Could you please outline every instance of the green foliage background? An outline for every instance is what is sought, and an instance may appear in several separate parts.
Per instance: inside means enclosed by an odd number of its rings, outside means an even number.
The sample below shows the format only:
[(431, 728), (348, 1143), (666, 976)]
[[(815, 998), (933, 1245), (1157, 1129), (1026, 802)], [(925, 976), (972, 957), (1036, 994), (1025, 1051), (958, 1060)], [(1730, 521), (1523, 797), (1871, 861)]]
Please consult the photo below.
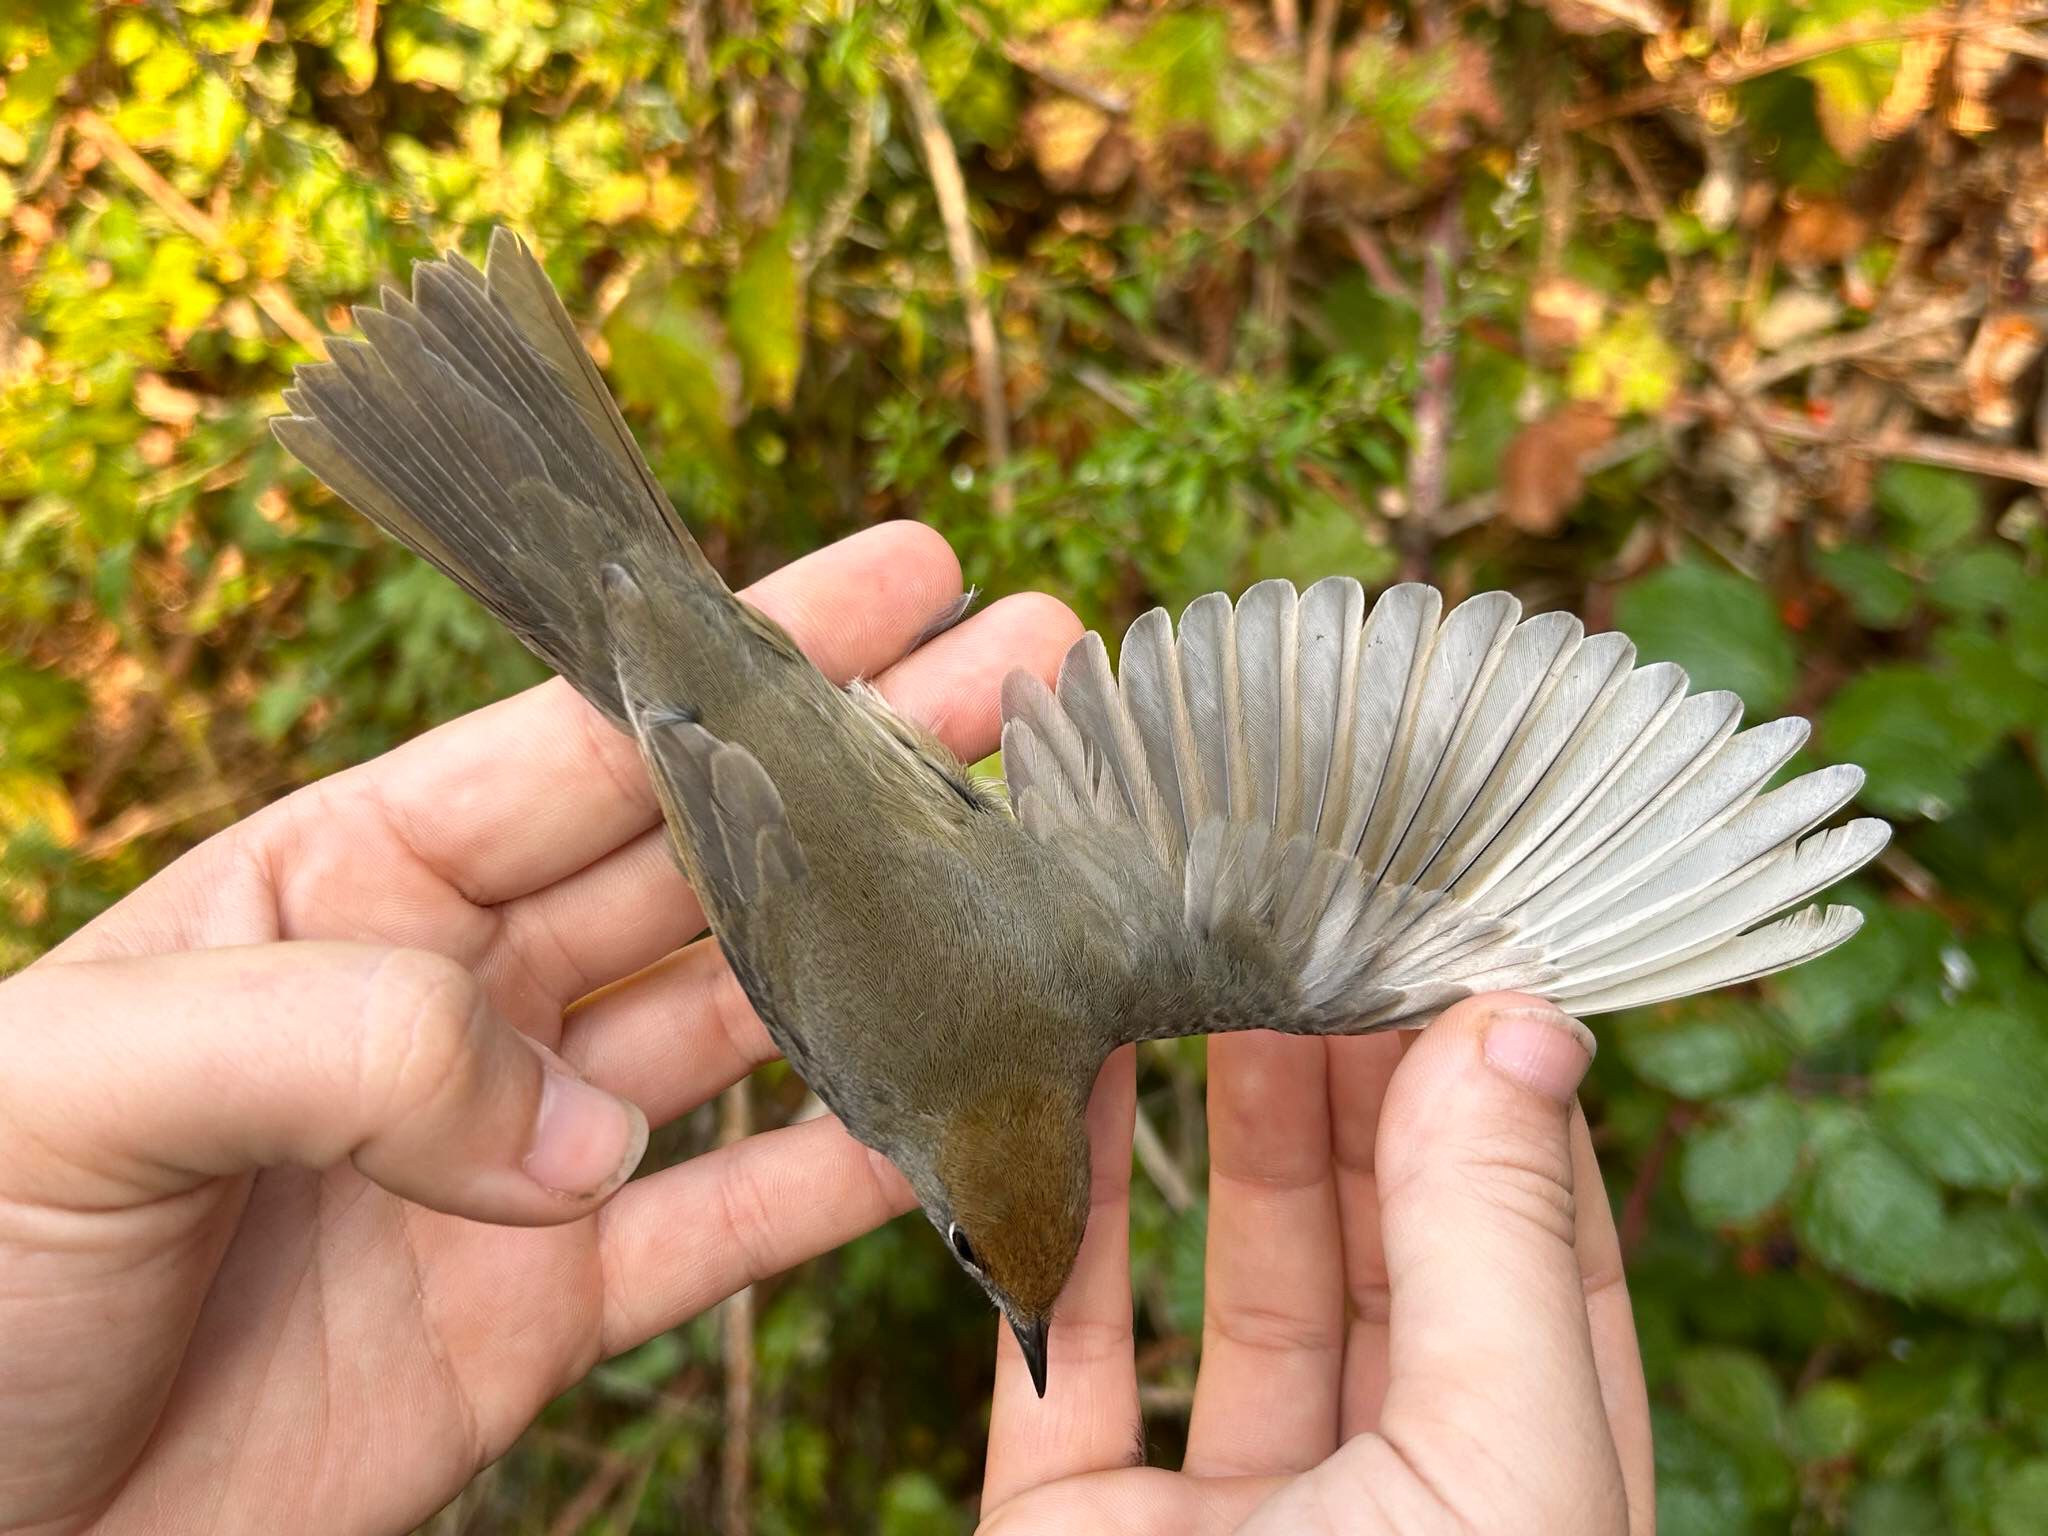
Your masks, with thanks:
[[(2039, 502), (2007, 483), (1794, 438), (1759, 452), (1745, 408), (1823, 413), (1870, 382), (1796, 368), (1746, 408), (1712, 406), (1783, 293), (1836, 298), (1835, 333), (1854, 336), (1915, 272), (2041, 305), (2043, 278), (2000, 266), (1995, 188), (1915, 233), (1870, 217), (1940, 144), (1956, 187), (2040, 135), (2039, 121), (1925, 116), (1893, 149), (1876, 140), (1912, 60), (1896, 36), (1576, 133), (1563, 111), (1729, 55), (1921, 8), (1741, 0), (1644, 40), (1523, 8), (1316, 7), (1335, 27), (1327, 104), (1315, 105), (1280, 8), (1030, 0), (858, 6), (838, 0), (393, 0), (55, 1), (0, 10), (0, 217), (0, 838), (0, 966), (21, 965), (195, 840), (274, 795), (532, 680), (537, 666), (437, 575), (387, 546), (283, 459), (261, 426), (312, 336), (417, 258), (508, 221), (532, 238), (599, 351), (662, 476), (725, 568), (744, 577), (885, 516), (934, 521), (989, 591), (1046, 586), (1100, 625), (1270, 574), (1426, 575), (1457, 595), (1493, 585), (1615, 625), (1761, 712), (1813, 713), (1809, 759), (1865, 763), (1868, 806), (1900, 822), (1897, 851), (1847, 893), (1871, 921), (1847, 951), (1758, 988), (1608, 1021), (1587, 1102), (1622, 1225), (1654, 1401), (1664, 1532), (2026, 1535), (2048, 1529), (2048, 801), (2048, 582)], [(751, 1503), (758, 1531), (954, 1532), (970, 1524), (992, 1323), (928, 1234), (902, 1223), (760, 1290)], [(722, 1423), (718, 1323), (706, 1318), (601, 1369), (438, 1522), (445, 1530), (697, 1530), (713, 1524)], [(1143, 1365), (1156, 1454), (1175, 1455), (1198, 1338), (1202, 1220), (1140, 1178), (1135, 1224)], [(929, 91), (963, 168), (1014, 442), (996, 463), (913, 91)], [(1500, 485), (1504, 452), (1569, 400), (1603, 421), (1590, 482), (1537, 493)], [(1140, 1088), (1169, 1156), (1200, 1177), (1202, 1049), (1184, 1042), (1148, 1057)], [(1818, 210), (1864, 223), (1832, 246), (1791, 246)], [(1720, 219), (1707, 190), (1731, 163), (1756, 207)], [(1451, 423), (1440, 479), (1424, 458), (1433, 397)], [(771, 1117), (801, 1096), (774, 1070), (757, 1087)], [(1560, 292), (1581, 306), (1561, 335), (1537, 318)], [(1910, 407), (1936, 428), (1962, 411), (1920, 391)], [(691, 1122), (665, 1148), (681, 1156), (712, 1133)]]

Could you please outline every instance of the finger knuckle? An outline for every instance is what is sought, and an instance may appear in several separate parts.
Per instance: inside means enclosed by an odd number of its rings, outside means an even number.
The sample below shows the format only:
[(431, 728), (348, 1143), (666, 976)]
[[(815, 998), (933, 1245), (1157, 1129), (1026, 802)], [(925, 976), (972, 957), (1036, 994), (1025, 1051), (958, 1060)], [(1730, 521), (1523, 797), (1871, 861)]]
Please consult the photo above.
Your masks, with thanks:
[(1512, 1221), (1529, 1225), (1569, 1245), (1575, 1241), (1576, 1206), (1567, 1154), (1509, 1131), (1475, 1136), (1458, 1166), (1464, 1183), (1473, 1195)]
[(726, 1178), (719, 1183), (720, 1221), (737, 1263), (740, 1285), (754, 1283), (775, 1272), (777, 1267), (766, 1245), (766, 1234), (777, 1230), (777, 1201), (771, 1197), (758, 1162), (751, 1156), (736, 1157)]
[(425, 951), (396, 950), (381, 958), (368, 982), (356, 1078), (373, 1112), (384, 1118), (421, 1106), (462, 1083), (476, 1068), (475, 1035), (484, 1016), (484, 996), (476, 977), (452, 959)]
[(1373, 1275), (1347, 1279), (1347, 1297), (1353, 1322), (1385, 1328), (1391, 1318), (1391, 1288), (1383, 1272)]
[(1342, 1318), (1335, 1306), (1308, 1311), (1238, 1298), (1212, 1306), (1207, 1325), (1208, 1331), (1240, 1348), (1260, 1353), (1282, 1355), (1336, 1351), (1341, 1341)]

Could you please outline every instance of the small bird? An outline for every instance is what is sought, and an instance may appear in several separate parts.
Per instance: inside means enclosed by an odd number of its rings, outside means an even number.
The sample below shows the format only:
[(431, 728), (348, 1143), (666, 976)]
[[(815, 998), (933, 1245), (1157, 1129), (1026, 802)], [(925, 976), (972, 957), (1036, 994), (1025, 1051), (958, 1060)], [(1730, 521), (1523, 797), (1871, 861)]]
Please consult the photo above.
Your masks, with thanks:
[(1420, 1025), (1456, 999), (1498, 988), (1537, 994), (1581, 1015), (1666, 1000), (1777, 971), (1833, 949), (1860, 926), (1854, 908), (1812, 906), (1766, 924), (1875, 857), (1889, 834), (1874, 818), (1814, 832), (1858, 792), (1860, 769), (1828, 766), (1766, 790), (1809, 731), (1797, 718), (1741, 730), (1732, 693), (1694, 694), (1677, 665), (1637, 665), (1629, 641), (1489, 591), (1451, 609), (1427, 585), (1394, 585), (1372, 603), (1348, 576), (1198, 598), (1175, 625), (1157, 609), (1130, 626), (1114, 671), (1100, 636), (1087, 635), (1067, 654), (1054, 689), (1019, 671), (1001, 689), (1006, 797), (863, 685), (832, 685), (773, 622), (738, 601), (703, 555), (651, 472), (541, 267), (518, 237), (499, 229), (482, 272), (453, 253), (415, 268), (412, 291), (354, 311), (364, 337), (299, 370), (274, 434), (340, 497), (459, 583), (639, 746), (662, 805), (675, 858), (772, 1041), (854, 1136), (894, 1161), (953, 1254), (1012, 1326), (1042, 1397), (1052, 1311), (1079, 1251), (1090, 1201), (1085, 1105), (1104, 1059), (1130, 1041), (1250, 1028), (1337, 1035)]

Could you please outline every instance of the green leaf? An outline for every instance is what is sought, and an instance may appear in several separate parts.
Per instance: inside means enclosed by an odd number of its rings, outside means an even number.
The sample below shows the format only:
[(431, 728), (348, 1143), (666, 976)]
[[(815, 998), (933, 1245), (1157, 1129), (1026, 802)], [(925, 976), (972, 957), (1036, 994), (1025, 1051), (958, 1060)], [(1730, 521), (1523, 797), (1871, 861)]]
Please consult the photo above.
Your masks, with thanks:
[(1624, 1015), (1618, 1026), (1623, 1057), (1641, 1077), (1683, 1098), (1703, 1099), (1766, 1082), (1781, 1072), (1790, 1058), (1782, 1038), (1760, 1011), (1745, 1003), (1716, 997), (1702, 1002)]
[(1388, 579), (1397, 565), (1397, 556), (1386, 543), (1375, 537), (1361, 518), (1334, 502), (1325, 501), (1296, 508), (1281, 527), (1258, 538), (1251, 547), (1248, 575), (1253, 581), (1274, 577), (1297, 580), (1304, 571), (1340, 572), (1358, 579), (1370, 589)]
[(793, 398), (801, 362), (804, 310), (799, 271), (792, 254), (787, 226), (779, 225), (757, 238), (732, 276), (727, 292), (727, 329), (742, 365), (748, 398), (753, 405), (787, 409)]
[(1947, 664), (1947, 676), (1953, 680), (1956, 706), (1986, 731), (2002, 736), (2048, 718), (2048, 684), (2034, 677), (2019, 664), (2010, 644), (1978, 626), (1961, 622), (1944, 628), (1934, 636), (1934, 648)]
[(1729, 689), (1738, 694), (1752, 713), (1769, 712), (1783, 703), (1796, 677), (1796, 653), (1765, 589), (1738, 575), (1698, 565), (1682, 564), (1661, 569), (1623, 589), (1616, 605), (1616, 627), (1630, 636), (1644, 659), (1675, 661), (1686, 669), (1696, 690)]
[(1946, 1236), (1941, 1194), (1933, 1181), (1873, 1132), (1851, 1125), (1825, 1148), (1794, 1204), (1794, 1228), (1802, 1244), (1815, 1258), (1848, 1278), (1877, 1291), (1903, 1296), (1916, 1294), (1924, 1277), (1924, 1257)]
[(2033, 676), (2048, 680), (2048, 580), (2031, 580), (2014, 596), (2009, 609), (2008, 633), (2016, 662)]
[(1933, 604), (1958, 616), (1981, 617), (2011, 609), (2028, 586), (2028, 578), (2018, 557), (2006, 549), (1991, 544), (1960, 550), (1941, 563), (1926, 589)]
[(2029, 905), (2022, 920), (2022, 934), (2028, 949), (2035, 961), (2043, 970), (2048, 970), (2048, 896), (2039, 897)]
[(2004, 1205), (1979, 1205), (1952, 1214), (1944, 1243), (1927, 1255), (1923, 1270), (1924, 1294), (1965, 1315), (2007, 1327), (2036, 1323), (2048, 1309), (2048, 1227), (2035, 1212)]
[(1803, 1139), (1803, 1126), (1797, 1103), (1781, 1090), (1768, 1089), (1749, 1097), (1723, 1104), (1719, 1121), (1687, 1133), (1680, 1182), (1686, 1203), (1696, 1219), (1708, 1227), (1743, 1225), (1756, 1221), (1775, 1206), (1792, 1184)]
[(1955, 683), (1923, 667), (1895, 664), (1873, 668), (1838, 691), (1821, 718), (1820, 733), (1830, 757), (1862, 766), (1868, 775), (1862, 798), (1876, 808), (1894, 815), (1944, 816), (1964, 802), (1969, 772), (1989, 755), (1999, 737), (1957, 700)]
[(1995, 1536), (2039, 1536), (2048, 1529), (2048, 1456), (2038, 1456), (2006, 1470), (1994, 1483), (1989, 1506), (1989, 1525)]
[(2037, 1436), (2048, 1440), (2048, 1358), (2037, 1356), (2014, 1363), (2005, 1373), (1999, 1383), (1999, 1410), (2002, 1418), (2033, 1431)]
[(1920, 557), (1935, 558), (1952, 550), (1972, 537), (1982, 517), (1982, 497), (1975, 478), (1957, 471), (1901, 462), (1889, 465), (1879, 477), (1874, 494), (1879, 513), (1888, 524), (1900, 548)]
[[(2008, 1437), (1979, 1429), (1950, 1445), (1942, 1459), (1940, 1478), (1944, 1504), (1950, 1519), (1945, 1536), (2006, 1536), (1995, 1525), (1995, 1505), (1999, 1491), (2025, 1462), (2020, 1448)], [(2039, 1525), (2027, 1527), (2038, 1532)]]
[(964, 1528), (960, 1515), (936, 1480), (922, 1470), (896, 1474), (884, 1484), (881, 1492), (878, 1525), (879, 1536), (954, 1536)]
[(1656, 1527), (1661, 1536), (1730, 1536), (1746, 1529), (1750, 1510), (1742, 1464), (1734, 1454), (1685, 1417), (1655, 1404), (1652, 1410), (1657, 1514)]
[(1125, 51), (1123, 69), (1135, 88), (1131, 119), (1142, 138), (1155, 141), (1177, 128), (1200, 128), (1227, 153), (1239, 153), (1262, 141), (1284, 118), (1291, 103), (1281, 76), (1268, 64), (1248, 59), (1232, 43), (1228, 17), (1216, 10), (1191, 8), (1157, 13)]
[(650, 276), (636, 283), (606, 323), (604, 333), (613, 357), (608, 377), (624, 406), (650, 413), (665, 431), (681, 437), (689, 447), (707, 451), (721, 463), (731, 464), (731, 418), (734, 393), (729, 357), (720, 342), (715, 318), (704, 312), (687, 283)]
[(1675, 1365), (1679, 1395), (1689, 1417), (1735, 1453), (1742, 1466), (1748, 1502), (1755, 1509), (1778, 1509), (1790, 1504), (1793, 1488), (1790, 1464), (1779, 1444), (1785, 1409), (1783, 1389), (1764, 1361), (1751, 1351), (1710, 1345), (1685, 1352)]
[(1864, 914), (1865, 926), (1854, 942), (1773, 978), (1767, 983), (1775, 1014), (1797, 1050), (1806, 1054), (1832, 1044), (1860, 1017), (1877, 1013), (1894, 999), (1909, 964), (1916, 960), (1905, 925), (1891, 907), (1880, 901), (1868, 887), (1852, 881), (1828, 893), (1829, 902), (1851, 904)]
[(1855, 1455), (1867, 1434), (1867, 1415), (1863, 1391), (1857, 1383), (1837, 1378), (1816, 1382), (1793, 1403), (1788, 1422), (1788, 1440), (1793, 1456), (1804, 1462), (1840, 1460)]
[(1990, 1374), (1981, 1349), (1973, 1348), (1969, 1337), (1939, 1336), (1930, 1341), (1901, 1340), (1896, 1355), (1873, 1366), (1862, 1378), (1869, 1430), (1863, 1455), (1879, 1475), (1901, 1475), (1913, 1471), (1981, 1425), (1989, 1409)]
[(1687, 1351), (1675, 1365), (1680, 1398), (1689, 1416), (1731, 1446), (1757, 1440), (1774, 1443), (1781, 1429), (1785, 1406), (1783, 1390), (1763, 1360), (1751, 1351), (1711, 1345)]
[(1174, 1217), (1169, 1235), (1166, 1280), (1166, 1308), (1172, 1326), (1185, 1332), (1198, 1332), (1202, 1325), (1205, 1289), (1207, 1220), (1206, 1200), (1199, 1199), (1191, 1209)]
[(1878, 1122), (1925, 1167), (1946, 1182), (1964, 1188), (1997, 1189), (2041, 1183), (2048, 1168), (2048, 1022), (2000, 1008), (1971, 1005), (1916, 1027), (1903, 1037), (1873, 1081), (1873, 1102)]
[(259, 692), (249, 708), (249, 723), (258, 738), (269, 744), (279, 743), (297, 723), (317, 695), (317, 688), (311, 676), (303, 669), (291, 669), (270, 680)]
[(1682, 382), (1684, 361), (1647, 305), (1632, 305), (1586, 340), (1570, 361), (1567, 373), (1567, 391), (1573, 399), (1598, 403), (1617, 414), (1655, 413), (1663, 408)]
[(1836, 549), (1822, 551), (1815, 555), (1815, 567), (1827, 582), (1844, 595), (1859, 622), (1870, 628), (1896, 629), (1910, 621), (1918, 604), (1913, 581), (1893, 566), (1879, 550), (1860, 544), (1848, 544)]
[(1933, 1536), (1944, 1529), (1944, 1517), (1937, 1491), (1924, 1480), (1880, 1480), (1857, 1488), (1850, 1501), (1846, 1536)]

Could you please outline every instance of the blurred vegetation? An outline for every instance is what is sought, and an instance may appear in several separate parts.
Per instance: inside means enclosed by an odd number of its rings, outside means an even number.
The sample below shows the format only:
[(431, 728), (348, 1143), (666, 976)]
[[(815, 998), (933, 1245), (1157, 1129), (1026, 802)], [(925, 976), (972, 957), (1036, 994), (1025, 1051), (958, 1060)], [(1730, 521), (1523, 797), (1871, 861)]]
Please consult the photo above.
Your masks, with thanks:
[[(1559, 0), (1443, 6), (1075, 0), (444, 0), (50, 0), (0, 9), (0, 633), (0, 968), (23, 963), (190, 844), (271, 796), (537, 678), (536, 665), (440, 577), (383, 542), (279, 455), (262, 428), (291, 367), (382, 280), (503, 220), (537, 243), (671, 489), (724, 567), (743, 577), (885, 516), (934, 521), (990, 591), (1047, 586), (1101, 625), (1267, 575), (1427, 576), (1457, 596), (1493, 585), (1615, 625), (1751, 706), (1816, 718), (1810, 757), (1867, 764), (1867, 805), (1901, 823), (1895, 849), (1849, 893), (1871, 922), (1848, 950), (1759, 988), (1610, 1021), (1587, 1099), (1622, 1228), (1654, 1401), (1665, 1535), (2029, 1536), (2048, 1529), (2048, 795), (2048, 460), (2040, 362), (2048, 302), (2048, 38), (2012, 0), (1947, 11), (1916, 0)], [(729, 1424), (719, 1318), (706, 1318), (599, 1370), (436, 1523), (445, 1532), (697, 1531), (718, 1525), (720, 1464), (742, 1467), (755, 1531), (959, 1532), (971, 1522), (993, 1323), (928, 1234), (902, 1222), (755, 1295), (751, 1422)], [(1201, 1047), (1182, 1042), (1145, 1060), (1148, 1145), (1135, 1215), (1142, 1369), (1156, 1455), (1176, 1456), (1199, 1337), (1202, 1206)], [(755, 1082), (760, 1115), (789, 1113), (801, 1087), (772, 1070)], [(670, 1134), (677, 1156), (715, 1134), (705, 1112)]]

